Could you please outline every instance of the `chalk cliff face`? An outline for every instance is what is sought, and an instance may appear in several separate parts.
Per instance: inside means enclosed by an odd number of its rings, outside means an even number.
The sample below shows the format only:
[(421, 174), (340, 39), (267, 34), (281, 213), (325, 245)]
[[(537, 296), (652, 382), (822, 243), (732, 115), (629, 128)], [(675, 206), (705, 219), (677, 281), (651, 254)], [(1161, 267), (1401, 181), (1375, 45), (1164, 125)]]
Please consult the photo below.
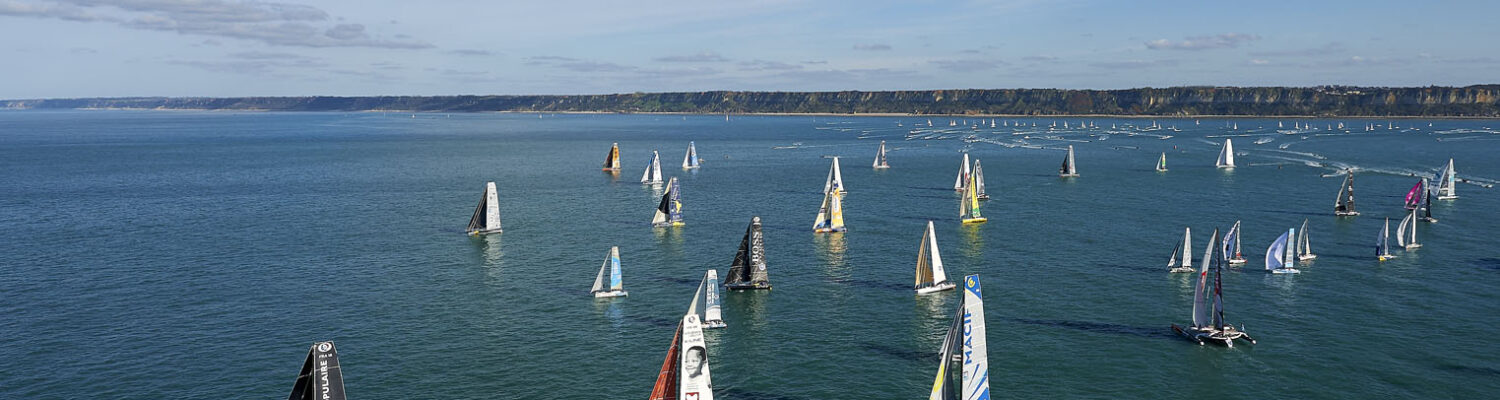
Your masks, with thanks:
[(0, 101), (0, 108), (25, 109), (195, 109), (218, 110), (480, 112), (492, 111), (551, 112), (678, 112), (701, 113), (878, 113), (1056, 115), (1081, 114), (1185, 116), (1194, 115), (1414, 116), (1500, 117), (1500, 85), (1460, 87), (1386, 88), (1328, 87), (1308, 88), (1270, 87), (1237, 88), (1201, 87), (1149, 88), (1114, 90), (989, 89), (859, 92), (744, 92), (726, 91), (589, 95), (315, 97), (179, 98), (103, 98)]

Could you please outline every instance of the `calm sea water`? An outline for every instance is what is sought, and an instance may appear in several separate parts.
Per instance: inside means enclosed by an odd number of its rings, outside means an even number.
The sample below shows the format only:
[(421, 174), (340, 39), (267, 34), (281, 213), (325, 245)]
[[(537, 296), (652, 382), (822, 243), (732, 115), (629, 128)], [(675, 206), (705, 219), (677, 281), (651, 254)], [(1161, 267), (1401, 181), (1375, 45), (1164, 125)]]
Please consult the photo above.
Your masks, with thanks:
[[(1370, 249), (1384, 216), (1399, 220), (1411, 173), (1429, 173), (1453, 157), (1462, 178), (1500, 179), (1500, 122), (1473, 120), (1365, 120), (1310, 120), (1318, 129), (1344, 122), (1353, 132), (1278, 134), (1275, 119), (1161, 119), (1158, 124), (1181, 129), (1127, 135), (1151, 120), (1090, 119), (1099, 130), (947, 128), (949, 118), (881, 117), (730, 117), (723, 116), (259, 113), (0, 111), (0, 398), (273, 398), (286, 395), (312, 341), (336, 340), (352, 398), (643, 398), (649, 393), (674, 328), (705, 269), (726, 270), (750, 216), (763, 218), (774, 292), (727, 294), (724, 314), (730, 328), (708, 332), (716, 393), (723, 399), (891, 399), (925, 397), (958, 292), (918, 298), (909, 287), (925, 221), (933, 220), (950, 275), (980, 274), (985, 292), (992, 388), (1001, 397), (1482, 398), (1500, 390), (1500, 346), (1488, 334), (1500, 318), (1500, 191), (1462, 183), (1458, 200), (1437, 202), (1435, 224), (1420, 223), (1421, 249), (1380, 264)], [(1201, 347), (1173, 336), (1167, 326), (1189, 321), (1192, 288), (1188, 276), (1167, 274), (1163, 265), (1185, 226), (1194, 228), (1194, 246), (1241, 219), (1249, 264), (1224, 276), (1227, 318), (1260, 339), (1257, 346)], [(636, 183), (653, 150), (661, 150), (666, 174), (682, 179), (685, 227), (663, 231), (648, 226), (661, 190)], [(1306, 218), (1319, 259), (1294, 276), (1271, 276), (1259, 270), (1266, 245)], [(983, 162), (990, 194), (984, 226), (960, 226), (952, 183), (964, 149)], [(829, 158), (842, 156), (848, 233), (830, 236), (811, 233)], [(487, 180), (498, 183), (505, 233), (476, 239), (461, 233)], [(628, 298), (597, 302), (586, 292), (610, 246), (620, 246)], [(1342, 167), (1357, 167), (1358, 218), (1331, 216)], [(1239, 169), (1213, 168), (1221, 135), (1236, 135)], [(1062, 180), (1055, 175), (1066, 144), (1075, 145), (1081, 178)], [(620, 143), (625, 171), (616, 177), (598, 171), (611, 142)], [(704, 167), (689, 173), (676, 168), (688, 141), (696, 141)], [(868, 168), (879, 140), (889, 141), (891, 170)], [(902, 140), (911, 129), (953, 132), (933, 140)], [(1171, 171), (1151, 170), (1163, 150)], [(994, 143), (962, 141), (969, 133)], [(1005, 147), (1022, 141), (1045, 148)]]

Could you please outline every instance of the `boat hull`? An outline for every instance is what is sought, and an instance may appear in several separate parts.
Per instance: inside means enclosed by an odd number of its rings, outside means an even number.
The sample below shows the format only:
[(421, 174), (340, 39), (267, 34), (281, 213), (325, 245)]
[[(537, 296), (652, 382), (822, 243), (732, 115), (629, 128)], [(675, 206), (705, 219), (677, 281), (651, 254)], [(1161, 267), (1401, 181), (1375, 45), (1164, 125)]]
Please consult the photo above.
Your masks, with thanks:
[(1235, 340), (1243, 340), (1253, 345), (1257, 342), (1247, 334), (1236, 329), (1231, 326), (1226, 326), (1224, 330), (1217, 330), (1210, 328), (1203, 328), (1185, 327), (1174, 324), (1170, 327), (1174, 332), (1184, 337), (1201, 345), (1208, 344), (1214, 344), (1232, 348)]
[(759, 284), (738, 284), (734, 285), (726, 284), (724, 287), (728, 290), (771, 290), (771, 286), (767, 283), (761, 283)]
[(828, 233), (845, 232), (846, 228), (841, 227), (839, 228), (815, 228), (814, 233)]
[(479, 236), (500, 233), (504, 230), (500, 229), (494, 229), (492, 230), (479, 230), (469, 231), (467, 235), (474, 236)]
[(1313, 254), (1308, 254), (1306, 255), (1302, 255), (1297, 257), (1298, 261), (1310, 261), (1314, 260), (1318, 257), (1317, 256)]
[(628, 292), (623, 290), (618, 291), (606, 291), (594, 292), (593, 295), (596, 298), (603, 298), (624, 297), (628, 296)]
[(1423, 245), (1419, 244), (1409, 244), (1404, 246), (1404, 249), (1408, 250), (1412, 250), (1420, 248)]
[(616, 173), (620, 172), (620, 169), (610, 168), (602, 168), (602, 171), (608, 173)]
[(1064, 178), (1069, 178), (1078, 177), (1081, 175), (1077, 174), (1060, 174), (1059, 177)]
[(1280, 268), (1282, 269), (1277, 269), (1270, 271), (1274, 274), (1297, 274), (1301, 272), (1297, 269), (1291, 268)]
[(671, 227), (678, 227), (686, 224), (682, 222), (671, 222), (669, 223), (665, 223), (653, 224), (653, 226), (658, 228)]
[(951, 290), (956, 288), (956, 284), (949, 282), (944, 282), (932, 286), (921, 288), (916, 288), (916, 294), (920, 295), (933, 293), (941, 291)]
[(709, 320), (704, 322), (704, 327), (706, 328), (713, 329), (726, 328), (728, 325), (721, 320)]
[(1228, 264), (1233, 265), (1244, 264), (1248, 263), (1246, 259), (1242, 257), (1238, 257), (1236, 258), (1232, 258), (1228, 260)]
[(987, 218), (981, 217), (976, 218), (967, 218), (962, 220), (962, 224), (974, 224), (983, 223), (987, 222)]
[(1198, 271), (1192, 267), (1176, 267), (1169, 270), (1170, 273), (1193, 273)]
[(1338, 216), (1342, 217), (1347, 216), (1356, 216), (1360, 215), (1360, 213), (1356, 211), (1351, 211), (1347, 212), (1335, 212), (1335, 215)]
[(1448, 196), (1437, 196), (1438, 201), (1439, 200), (1451, 200), (1456, 199), (1459, 197), (1455, 195), (1450, 195)]
[(1384, 256), (1377, 256), (1378, 261), (1387, 261), (1396, 258), (1395, 256), (1390, 255), (1386, 255)]

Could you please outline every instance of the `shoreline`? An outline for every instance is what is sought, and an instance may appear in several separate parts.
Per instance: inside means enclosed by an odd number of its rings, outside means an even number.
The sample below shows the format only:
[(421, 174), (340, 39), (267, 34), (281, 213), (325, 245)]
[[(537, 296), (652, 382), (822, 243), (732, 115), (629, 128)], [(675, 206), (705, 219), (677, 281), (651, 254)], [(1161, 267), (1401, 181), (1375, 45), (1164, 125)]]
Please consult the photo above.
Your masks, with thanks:
[(129, 107), (38, 108), (4, 107), (0, 112), (47, 111), (158, 111), (162, 112), (267, 113), (277, 112), (292, 113), (385, 113), (434, 114), (530, 114), (534, 115), (551, 114), (582, 115), (669, 115), (692, 116), (779, 116), (794, 117), (801, 116), (820, 117), (886, 117), (947, 118), (1020, 118), (1024, 119), (1071, 118), (1167, 119), (1255, 119), (1276, 118), (1299, 119), (1368, 119), (1375, 120), (1388, 119), (1479, 120), (1500, 120), (1500, 116), (1431, 116), (1411, 115), (1389, 116), (1319, 116), (1297, 115), (1222, 115), (1214, 114), (1192, 115), (1088, 114), (1062, 114), (1036, 115), (1014, 114), (926, 114), (904, 113), (791, 113), (769, 112), (721, 113), (685, 112), (630, 112), (608, 111), (527, 111), (505, 110), (483, 111), (430, 111), (387, 109), (349, 110), (286, 110), (256, 109)]

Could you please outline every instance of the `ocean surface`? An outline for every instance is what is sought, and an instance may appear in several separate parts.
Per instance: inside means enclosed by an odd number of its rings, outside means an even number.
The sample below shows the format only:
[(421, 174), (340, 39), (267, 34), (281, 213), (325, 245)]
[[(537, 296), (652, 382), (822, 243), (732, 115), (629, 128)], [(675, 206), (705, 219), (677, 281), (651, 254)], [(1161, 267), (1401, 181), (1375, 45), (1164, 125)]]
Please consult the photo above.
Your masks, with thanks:
[[(1481, 187), (1500, 179), (1500, 120), (999, 118), (1028, 126), (971, 129), (977, 118), (906, 117), (165, 112), (131, 111), (5, 111), (0, 120), (0, 398), (280, 398), (288, 393), (311, 343), (335, 340), (351, 399), (449, 398), (542, 399), (647, 397), (676, 326), (706, 268), (726, 272), (750, 217), (762, 217), (773, 291), (728, 293), (723, 310), (728, 329), (707, 331), (715, 393), (719, 399), (908, 399), (926, 397), (959, 292), (917, 297), (911, 289), (919, 239), (931, 219), (949, 276), (979, 274), (984, 288), (991, 386), (997, 398), (1487, 398), (1500, 390), (1500, 345), (1489, 334), (1500, 319), (1500, 188)], [(1226, 318), (1260, 341), (1231, 348), (1197, 345), (1173, 335), (1168, 326), (1191, 322), (1190, 274), (1168, 274), (1164, 263), (1188, 226), (1198, 255), (1212, 231), (1241, 219), (1247, 265), (1227, 270), (1223, 280)], [(1436, 202), (1436, 223), (1419, 223), (1420, 249), (1377, 263), (1372, 246), (1385, 217), (1400, 221), (1403, 197), (1421, 174), (1431, 174), (1451, 157), (1457, 165), (1460, 199)], [(648, 224), (662, 189), (637, 183), (654, 149), (661, 151), (665, 175), (681, 179), (686, 227), (656, 230)], [(983, 226), (961, 226), (953, 183), (963, 151), (983, 161), (989, 194)], [(1306, 219), (1317, 259), (1296, 276), (1263, 273), (1265, 246)], [(831, 156), (841, 156), (848, 233), (830, 235), (811, 232)], [(487, 181), (497, 182), (505, 233), (475, 239), (462, 233)], [(620, 247), (627, 298), (595, 300), (586, 293), (610, 246)], [(1355, 169), (1358, 217), (1337, 219), (1331, 213), (1345, 167)], [(1224, 171), (1213, 166), (1224, 137), (1233, 137), (1239, 167)], [(613, 141), (622, 149), (623, 173), (602, 174), (600, 166)], [(1076, 147), (1079, 178), (1056, 177), (1067, 144)], [(689, 141), (695, 141), (704, 166), (688, 173), (677, 166)], [(869, 164), (881, 139), (888, 142), (890, 170), (873, 170)], [(1163, 151), (1171, 171), (1152, 170)]]

